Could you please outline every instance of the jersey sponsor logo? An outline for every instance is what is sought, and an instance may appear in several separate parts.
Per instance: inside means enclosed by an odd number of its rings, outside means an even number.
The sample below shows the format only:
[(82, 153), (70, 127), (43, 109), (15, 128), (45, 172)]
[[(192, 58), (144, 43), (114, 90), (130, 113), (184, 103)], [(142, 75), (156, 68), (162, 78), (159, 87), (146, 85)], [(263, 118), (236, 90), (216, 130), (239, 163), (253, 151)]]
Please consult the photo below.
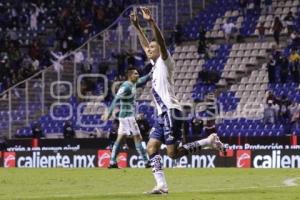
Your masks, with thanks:
[(99, 150), (98, 153), (98, 167), (105, 168), (109, 166), (110, 164), (110, 158), (111, 152), (108, 150)]
[(14, 152), (4, 152), (4, 167), (7, 168), (12, 168), (16, 167), (16, 153)]
[(236, 166), (239, 168), (250, 168), (251, 166), (251, 151), (249, 150), (238, 150), (236, 156), (237, 160), (236, 158)]
[(125, 89), (126, 88), (123, 87), (119, 88), (119, 89), (117, 93), (118, 96), (123, 95), (124, 95), (125, 91)]

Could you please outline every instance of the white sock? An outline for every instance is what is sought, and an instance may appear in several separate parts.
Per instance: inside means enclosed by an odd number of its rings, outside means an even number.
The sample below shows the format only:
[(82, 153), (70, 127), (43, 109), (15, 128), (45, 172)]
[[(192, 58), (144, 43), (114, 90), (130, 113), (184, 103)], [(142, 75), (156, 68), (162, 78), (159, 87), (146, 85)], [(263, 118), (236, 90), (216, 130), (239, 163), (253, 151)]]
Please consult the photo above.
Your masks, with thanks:
[(210, 145), (211, 142), (209, 138), (205, 138), (205, 139), (198, 140), (197, 142), (201, 147), (205, 147), (209, 145)]
[(163, 171), (157, 171), (159, 172), (154, 172), (153, 174), (157, 184), (157, 186), (164, 186), (162, 187), (167, 188), (167, 185), (164, 173)]

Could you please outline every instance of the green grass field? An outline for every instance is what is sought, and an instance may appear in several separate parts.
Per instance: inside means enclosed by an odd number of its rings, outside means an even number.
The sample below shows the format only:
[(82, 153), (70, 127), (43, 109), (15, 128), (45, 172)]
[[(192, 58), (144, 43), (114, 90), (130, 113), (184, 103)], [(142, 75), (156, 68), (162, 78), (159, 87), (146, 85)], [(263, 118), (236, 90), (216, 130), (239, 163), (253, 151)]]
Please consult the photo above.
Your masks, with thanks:
[(236, 169), (232, 168), (204, 169), (165, 169), (166, 175), (169, 186), (169, 194), (156, 196), (143, 194), (143, 192), (151, 189), (154, 185), (154, 181), (150, 169), (116, 169), (112, 170), (104, 169), (64, 169), (60, 168), (56, 169), (8, 169), (0, 168), (0, 199), (6, 200), (15, 199), (67, 200), (71, 199), (82, 200), (156, 200), (160, 199), (167, 200), (236, 200), (254, 199), (259, 200), (263, 199), (282, 200), (287, 200), (300, 199), (300, 179), (294, 181), (294, 186), (285, 186), (284, 181), (288, 179), (300, 177), (300, 173), (299, 169)]

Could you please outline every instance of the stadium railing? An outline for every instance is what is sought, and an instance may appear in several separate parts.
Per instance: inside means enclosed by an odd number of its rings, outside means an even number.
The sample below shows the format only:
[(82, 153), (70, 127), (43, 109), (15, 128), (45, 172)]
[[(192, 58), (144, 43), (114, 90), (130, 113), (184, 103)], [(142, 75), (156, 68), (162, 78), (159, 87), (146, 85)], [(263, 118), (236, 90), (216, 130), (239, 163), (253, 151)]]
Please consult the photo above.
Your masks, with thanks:
[[(15, 134), (22, 129), (25, 134), (29, 131), (21, 128), (30, 127), (32, 121), (38, 121), (43, 116), (47, 115), (51, 111), (55, 111), (55, 106), (67, 106), (74, 107), (70, 102), (70, 98), (74, 96), (78, 97), (78, 93), (81, 89), (79, 79), (84, 78), (80, 74), (80, 67), (85, 64), (91, 64), (95, 66), (104, 61), (111, 61), (111, 54), (121, 52), (121, 50), (138, 49), (137, 37), (135, 35), (133, 46), (128, 44), (128, 40), (129, 36), (127, 28), (130, 23), (128, 16), (132, 9), (137, 9), (140, 5), (133, 5), (126, 8), (120, 15), (117, 20), (104, 30), (89, 39), (80, 47), (75, 50), (64, 55), (58, 56), (53, 65), (48, 67), (44, 70), (37, 73), (1, 93), (0, 106), (0, 132), (9, 138), (13, 138)], [(175, 13), (174, 27), (178, 23), (181, 7), (179, 6), (182, 0), (175, 0), (172, 5), (173, 12), (168, 7), (169, 1), (162, 0), (157, 4), (148, 4), (144, 6), (150, 7), (155, 18), (159, 22), (163, 31), (164, 28), (164, 21), (168, 20), (165, 11), (167, 9), (171, 13)], [(205, 8), (206, 0), (199, 1), (197, 0), (189, 0), (187, 4), (189, 11), (192, 19), (194, 11), (194, 5), (200, 5)], [(57, 116), (53, 112), (52, 115), (58, 120), (64, 120), (69, 118)], [(83, 99), (97, 101), (102, 98), (96, 98), (83, 97)], [(79, 55), (79, 61), (73, 58), (75, 54)], [(86, 75), (91, 78), (95, 78), (94, 74)], [(21, 135), (24, 134), (20, 132), (17, 134)], [(145, 29), (146, 32), (150, 30)]]
[[(98, 76), (94, 73), (80, 76), (81, 71), (80, 67), (85, 64), (91, 64), (95, 66), (104, 61), (111, 59), (111, 53), (119, 52), (130, 48), (127, 41), (128, 36), (127, 29), (113, 28), (116, 26), (124, 26), (130, 23), (128, 17), (130, 10), (138, 8), (135, 4), (125, 9), (117, 20), (104, 30), (91, 38), (80, 47), (75, 50), (64, 55), (59, 56), (55, 54), (53, 65), (52, 65), (8, 89), (1, 93), (0, 108), (1, 108), (0, 115), (0, 131), (2, 135), (7, 135), (8, 138), (12, 138), (17, 131), (24, 127), (30, 127), (30, 123), (38, 120), (43, 116), (50, 113), (57, 121), (72, 118), (72, 116), (66, 117), (55, 116), (55, 113), (48, 112), (54, 112), (56, 106), (73, 106), (70, 102), (71, 96), (78, 96), (78, 92), (81, 92), (80, 80), (86, 77), (95, 78), (103, 76)], [(156, 19), (158, 20), (157, 5), (145, 5), (151, 8)], [(83, 99), (90, 100), (95, 98), (81, 95)], [(75, 54), (80, 55), (79, 61), (75, 59)], [(24, 134), (30, 130), (23, 129)], [(18, 134), (23, 135), (22, 132)]]

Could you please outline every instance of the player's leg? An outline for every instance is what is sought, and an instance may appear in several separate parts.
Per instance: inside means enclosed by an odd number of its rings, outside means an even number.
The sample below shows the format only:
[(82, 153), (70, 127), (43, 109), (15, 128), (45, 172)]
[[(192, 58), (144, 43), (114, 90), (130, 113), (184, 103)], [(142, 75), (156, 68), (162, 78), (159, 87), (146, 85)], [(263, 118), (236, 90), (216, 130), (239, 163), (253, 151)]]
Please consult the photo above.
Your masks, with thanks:
[(122, 142), (126, 136), (127, 134), (128, 128), (128, 124), (126, 123), (126, 119), (122, 118), (119, 118), (119, 121), (118, 134), (117, 138), (113, 146), (110, 161), (110, 167), (108, 168), (118, 168), (117, 161), (117, 155), (122, 144)]
[(119, 134), (118, 134), (117, 138), (113, 146), (110, 159), (110, 164), (109, 168), (118, 168), (117, 161), (117, 157), (118, 153), (123, 141), (126, 136), (127, 135)]
[(132, 133), (136, 149), (139, 154), (143, 159), (146, 167), (150, 167), (148, 163), (148, 158), (145, 150), (142, 145), (142, 136), (141, 136), (139, 128), (137, 123), (134, 117), (131, 118), (127, 120), (130, 120), (130, 132)]
[(152, 168), (152, 172), (156, 182), (156, 186), (149, 192), (147, 193), (152, 194), (161, 194), (168, 193), (168, 189), (166, 180), (165, 175), (163, 169), (162, 157), (159, 154), (160, 147), (162, 143), (161, 141), (154, 138), (150, 138), (147, 145), (147, 150), (150, 160)]
[(149, 161), (147, 154), (142, 144), (142, 138), (140, 134), (138, 135), (134, 135), (133, 137), (136, 149), (138, 153), (142, 158), (145, 164), (146, 169), (147, 168), (151, 167)]
[(198, 140), (194, 142), (188, 143), (185, 144), (180, 147), (178, 147), (179, 141), (181, 140), (182, 132), (182, 128), (183, 120), (181, 111), (174, 109), (170, 109), (164, 116), (164, 135), (167, 147), (167, 153), (170, 158), (175, 159), (176, 159), (188, 154), (200, 152), (201, 148), (211, 148), (219, 150), (220, 150), (224, 149), (223, 144), (219, 139), (219, 138), (216, 134), (212, 134), (206, 138), (204, 139)]
[(167, 154), (170, 158), (175, 159), (179, 158), (182, 156), (187, 154), (186, 150), (181, 148), (177, 148), (182, 139), (182, 126), (183, 124), (182, 115), (181, 111), (174, 109), (172, 109), (163, 115), (163, 119), (164, 127), (163, 125), (164, 136), (164, 140), (167, 147)]
[(171, 144), (167, 145), (167, 153), (170, 158), (175, 159), (179, 158), (186, 155), (194, 153), (199, 153), (201, 149), (205, 148), (209, 148), (214, 149), (221, 151), (224, 151), (224, 146), (217, 135), (216, 133), (212, 134), (206, 138), (189, 143), (187, 143), (179, 147), (179, 146), (175, 144)]
[(162, 158), (159, 154), (160, 147), (163, 141), (164, 141), (163, 130), (163, 124), (161, 124), (157, 119), (154, 126), (151, 131), (149, 136), (149, 140), (147, 144), (147, 150), (152, 168), (152, 172), (156, 182), (156, 186), (149, 192), (146, 193), (151, 194), (161, 194), (168, 193), (168, 189), (165, 177), (163, 170)]

